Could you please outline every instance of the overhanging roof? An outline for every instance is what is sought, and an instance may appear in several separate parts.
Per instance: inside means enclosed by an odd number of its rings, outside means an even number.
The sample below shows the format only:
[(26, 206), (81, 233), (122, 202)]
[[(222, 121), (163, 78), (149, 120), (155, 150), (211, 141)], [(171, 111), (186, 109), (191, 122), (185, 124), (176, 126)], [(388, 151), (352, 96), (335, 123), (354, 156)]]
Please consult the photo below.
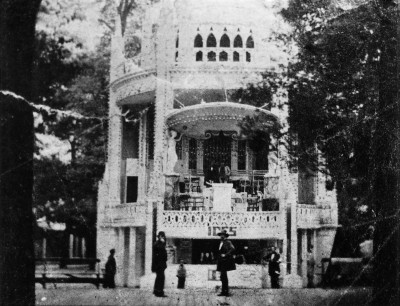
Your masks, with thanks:
[(240, 137), (240, 131), (239, 123), (247, 116), (252, 117), (256, 116), (261, 117), (265, 124), (266, 129), (270, 128), (279, 121), (276, 115), (273, 114), (269, 111), (249, 105), (230, 102), (211, 102), (209, 103), (203, 103), (174, 110), (167, 115), (166, 119), (166, 123), (169, 128), (190, 137), (199, 138), (207, 138), (211, 136), (209, 132), (220, 132), (218, 131), (233, 132)]

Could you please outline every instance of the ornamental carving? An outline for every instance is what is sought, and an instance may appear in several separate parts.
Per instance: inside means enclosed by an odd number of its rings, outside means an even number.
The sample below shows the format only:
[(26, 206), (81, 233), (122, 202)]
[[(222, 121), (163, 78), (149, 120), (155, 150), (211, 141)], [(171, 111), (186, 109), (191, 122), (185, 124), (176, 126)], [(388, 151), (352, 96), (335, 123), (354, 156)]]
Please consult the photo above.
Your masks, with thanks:
[(120, 79), (115, 82), (110, 86), (115, 93), (115, 99), (116, 103), (125, 99), (136, 95), (154, 91), (156, 90), (156, 74), (154, 70), (144, 72), (136, 73)]
[(243, 228), (279, 228), (282, 224), (281, 218), (282, 214), (278, 212), (235, 212), (191, 211), (163, 211), (161, 221), (163, 226), (184, 228), (187, 227), (223, 226), (235, 226)]

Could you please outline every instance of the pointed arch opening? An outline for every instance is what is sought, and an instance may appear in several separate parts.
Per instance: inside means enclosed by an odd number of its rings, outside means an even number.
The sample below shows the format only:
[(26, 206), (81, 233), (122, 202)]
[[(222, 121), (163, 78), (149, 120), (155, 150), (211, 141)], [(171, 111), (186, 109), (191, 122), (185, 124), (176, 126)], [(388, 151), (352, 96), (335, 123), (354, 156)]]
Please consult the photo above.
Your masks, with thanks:
[(210, 51), (207, 56), (208, 57), (208, 61), (216, 61), (216, 53), (212, 51)]
[(212, 33), (208, 36), (206, 46), (209, 47), (216, 47), (217, 45), (216, 39), (214, 35)]
[(198, 51), (196, 54), (196, 61), (203, 61), (203, 52), (202, 51)]
[(223, 51), (221, 53), (220, 51), (219, 57), (219, 61), (228, 61), (228, 56), (227, 52)]
[(223, 34), (220, 40), (220, 47), (228, 47), (229, 49), (230, 45), (230, 39), (228, 35), (227, 34)]
[(246, 43), (246, 47), (249, 48), (254, 48), (254, 41), (252, 37), (253, 36), (249, 36), (247, 39)]
[(251, 62), (251, 54), (248, 52), (246, 52), (246, 60), (247, 62)]
[(235, 62), (239, 62), (240, 60), (240, 56), (238, 52), (236, 51), (234, 51), (233, 54), (233, 61)]
[(203, 47), (203, 39), (201, 35), (199, 34), (197, 34), (194, 41), (194, 47), (199, 48)]
[(241, 48), (243, 47), (243, 43), (242, 39), (240, 35), (237, 35), (234, 40), (234, 47), (237, 48)]

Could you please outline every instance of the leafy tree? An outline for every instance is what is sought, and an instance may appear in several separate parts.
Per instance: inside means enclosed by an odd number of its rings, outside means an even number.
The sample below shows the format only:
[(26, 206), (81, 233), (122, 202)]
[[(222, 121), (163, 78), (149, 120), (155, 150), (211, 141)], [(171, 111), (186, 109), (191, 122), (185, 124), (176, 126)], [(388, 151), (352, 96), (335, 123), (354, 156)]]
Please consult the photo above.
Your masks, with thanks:
[[(104, 36), (95, 50), (90, 50), (79, 37), (70, 32), (68, 25), (75, 22), (81, 25), (87, 17), (79, 12), (82, 2), (72, 2), (69, 7), (67, 2), (44, 2), (40, 17), (44, 20), (50, 20), (51, 24), (46, 24), (37, 35), (36, 75), (37, 75), (35, 102), (48, 105), (65, 113), (41, 111), (39, 116), (43, 121), (36, 127), (36, 132), (52, 135), (69, 143), (71, 162), (67, 164), (60, 162), (56, 157), (35, 159), (35, 194), (34, 201), (38, 217), (45, 216), (48, 221), (65, 222), (67, 226), (67, 233), (73, 233), (87, 238), (87, 242), (92, 243), (87, 248), (88, 256), (95, 256), (97, 184), (104, 171), (106, 145), (108, 89), (109, 77), (109, 35)], [(63, 253), (67, 255), (68, 242), (65, 240)], [(62, 17), (62, 21), (52, 15)]]
[[(312, 167), (313, 158), (307, 158), (313, 152), (312, 147), (315, 143), (326, 159), (327, 168), (337, 184), (339, 203), (340, 223), (347, 227), (347, 234), (352, 238), (355, 247), (370, 224), (377, 225), (374, 239), (375, 251), (375, 287), (374, 304), (385, 304), (398, 303), (398, 227), (398, 181), (398, 117), (398, 102), (396, 98), (398, 83), (396, 52), (396, 4), (392, 1), (379, 1), (371, 2), (355, 1), (344, 10), (335, 5), (339, 1), (304, 1), (292, 0), (283, 15), (292, 25), (294, 30), (287, 38), (287, 42), (294, 41), (299, 49), (297, 60), (289, 67), (289, 115), (290, 131), (298, 136), (297, 158), (299, 162), (306, 161), (307, 166)], [(367, 214), (361, 214), (361, 208), (367, 206)]]

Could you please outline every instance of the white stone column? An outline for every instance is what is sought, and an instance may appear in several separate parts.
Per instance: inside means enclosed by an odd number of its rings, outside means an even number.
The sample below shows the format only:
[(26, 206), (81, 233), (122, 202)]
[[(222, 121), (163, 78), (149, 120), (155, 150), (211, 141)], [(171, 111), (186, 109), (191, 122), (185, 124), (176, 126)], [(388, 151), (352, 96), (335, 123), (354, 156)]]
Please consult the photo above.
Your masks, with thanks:
[(197, 140), (197, 169), (199, 172), (203, 172), (203, 163), (204, 145), (204, 141), (202, 140)]
[(147, 202), (147, 209), (146, 216), (147, 218), (145, 234), (145, 274), (150, 274), (151, 272), (152, 256), (153, 234), (153, 202), (149, 200)]
[(116, 261), (117, 271), (115, 278), (116, 285), (119, 286), (123, 286), (124, 273), (123, 269), (124, 255), (124, 228), (118, 227), (115, 228), (115, 229), (117, 241), (116, 242), (116, 252), (115, 257)]
[(116, 104), (115, 94), (112, 89), (110, 92), (109, 133), (108, 153), (109, 187), (109, 205), (113, 206), (120, 204), (121, 190), (121, 165), (122, 129), (122, 120), (119, 107)]
[(82, 254), (82, 258), (86, 258), (86, 242), (84, 237), (82, 237), (81, 244), (82, 253), (81, 256)]
[(189, 141), (187, 137), (183, 136), (182, 139), (182, 157), (183, 169), (186, 174), (188, 172), (189, 154)]
[(301, 240), (302, 238), (301, 247), (302, 245), (301, 254), (301, 269), (302, 273), (303, 285), (307, 283), (307, 240), (307, 230), (303, 229), (301, 231)]
[(136, 229), (135, 227), (131, 227), (129, 228), (130, 232), (129, 239), (130, 239), (129, 244), (129, 251), (128, 276), (128, 287), (135, 287), (138, 283), (136, 279)]
[(74, 239), (74, 238), (73, 234), (70, 234), (69, 237), (69, 258), (72, 258), (73, 256)]
[(47, 242), (47, 240), (45, 236), (42, 240), (42, 257), (45, 258), (46, 258)]
[(238, 140), (234, 139), (233, 141), (232, 139), (231, 152), (231, 163), (230, 167), (233, 172), (236, 172), (238, 169)]
[(154, 128), (154, 168), (150, 179), (149, 194), (151, 198), (155, 199), (163, 195), (164, 191), (165, 183), (163, 172), (166, 169), (163, 169), (164, 162), (167, 156), (165, 133), (166, 129), (165, 118), (167, 111), (173, 108), (173, 103), (174, 95), (171, 81), (170, 68), (175, 62), (175, 36), (169, 34), (173, 28), (173, 20), (174, 13), (171, 1), (166, 1), (162, 3), (159, 21), (162, 26), (158, 27), (156, 38), (156, 68), (157, 72), (156, 85), (155, 117)]
[(284, 282), (284, 287), (295, 288), (299, 288), (303, 287), (302, 279), (297, 273), (298, 263), (297, 246), (298, 248), (297, 241), (297, 219), (296, 202), (289, 201), (290, 207), (291, 222), (286, 226), (290, 226), (290, 262), (290, 270), (291, 270), (290, 274), (285, 277)]

